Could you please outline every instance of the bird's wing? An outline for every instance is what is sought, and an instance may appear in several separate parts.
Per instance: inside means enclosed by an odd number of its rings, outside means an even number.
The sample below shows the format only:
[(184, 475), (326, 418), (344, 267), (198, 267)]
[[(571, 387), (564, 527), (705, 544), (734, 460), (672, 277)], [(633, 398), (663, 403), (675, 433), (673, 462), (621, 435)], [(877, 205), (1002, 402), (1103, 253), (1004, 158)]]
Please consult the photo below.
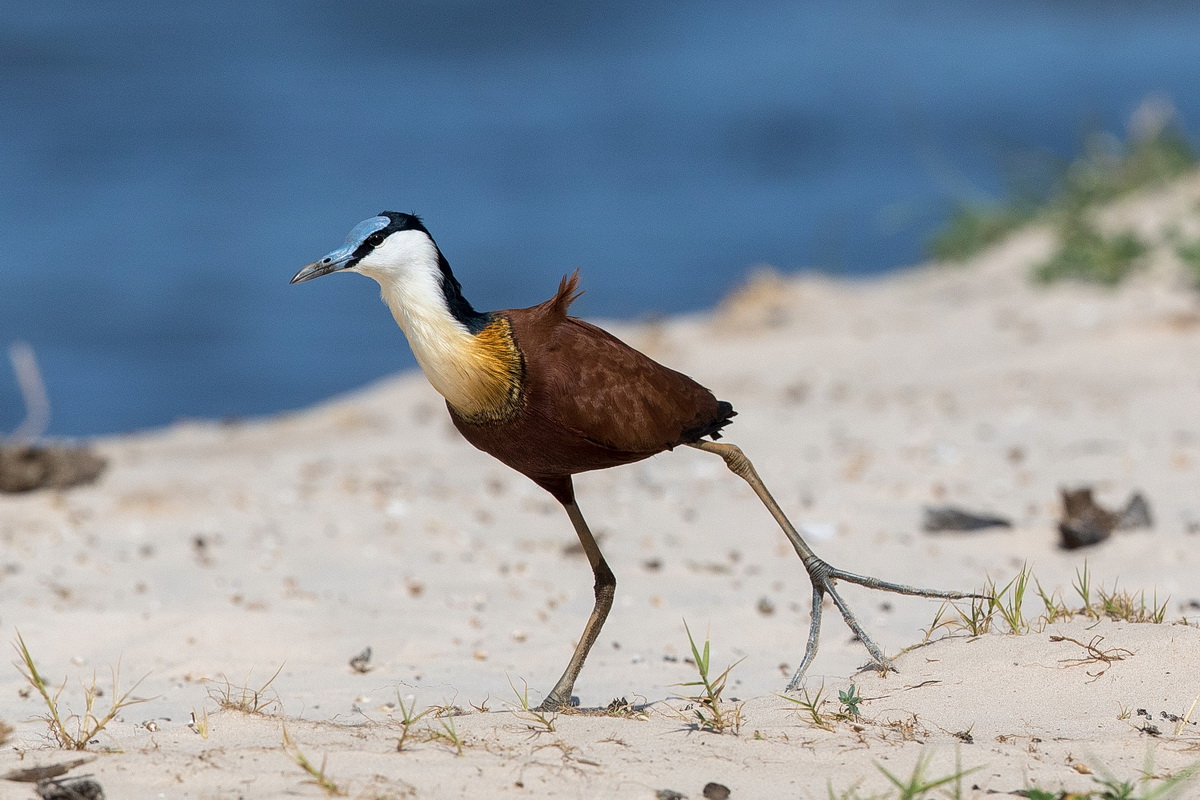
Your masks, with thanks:
[(659, 364), (598, 327), (567, 316), (545, 332), (549, 334), (535, 353), (524, 347), (528, 377), (538, 386), (547, 410), (558, 423), (597, 444), (617, 451), (651, 454), (697, 439), (723, 424), (732, 414), (732, 408), (716, 400), (711, 392), (687, 376)]

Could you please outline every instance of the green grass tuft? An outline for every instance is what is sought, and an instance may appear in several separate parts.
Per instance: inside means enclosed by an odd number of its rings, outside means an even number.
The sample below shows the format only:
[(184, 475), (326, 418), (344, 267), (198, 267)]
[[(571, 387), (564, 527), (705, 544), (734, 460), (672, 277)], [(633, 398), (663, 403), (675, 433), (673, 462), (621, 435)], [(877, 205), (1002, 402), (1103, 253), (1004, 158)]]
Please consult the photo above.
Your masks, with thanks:
[(739, 731), (742, 721), (742, 705), (738, 704), (730, 708), (723, 707), (722, 697), (729, 675), (741, 660), (731, 665), (718, 675), (711, 677), (710, 642), (706, 635), (702, 650), (697, 646), (685, 620), (685, 628), (699, 680), (677, 684), (684, 687), (700, 687), (701, 691), (696, 695), (681, 698), (692, 702), (692, 710), (699, 728), (717, 733), (731, 732), (736, 735)]
[(96, 701), (103, 693), (94, 674), (90, 683), (81, 683), (84, 694), (85, 710), (81, 715), (65, 712), (60, 705), (60, 699), (66, 687), (66, 680), (52, 693), (36, 664), (19, 631), (14, 646), (21, 660), (16, 665), (23, 678), (39, 693), (48, 712), (44, 718), (57, 745), (63, 749), (84, 750), (91, 742), (124, 709), (151, 699), (134, 697), (133, 693), (141, 683), (144, 677), (123, 693), (119, 689), (119, 668), (112, 668), (112, 700), (109, 710), (101, 716), (96, 706)]
[(400, 712), (400, 719), (395, 722), (400, 731), (396, 744), (396, 751), (400, 752), (404, 750), (410, 733), (416, 723), (433, 711), (429, 707), (417, 713), (415, 698), (412, 703), (407, 705), (397, 689), (396, 694), (396, 705)]
[(828, 701), (823, 698), (824, 684), (811, 695), (806, 687), (802, 688), (800, 697), (793, 697), (785, 695), (776, 695), (779, 697), (798, 706), (805, 715), (805, 720), (810, 726), (829, 731), (834, 731), (834, 721), (822, 712), (822, 706)]
[(875, 767), (898, 789), (897, 800), (923, 800), (933, 789), (944, 786), (953, 782), (955, 786), (953, 797), (962, 798), (961, 778), (972, 772), (977, 771), (980, 767), (963, 770), (960, 764), (954, 773), (937, 778), (927, 778), (925, 774), (933, 753), (926, 753), (918, 757), (911, 774), (907, 779), (903, 780), (894, 775), (876, 762)]
[[(218, 681), (211, 681), (214, 685), (208, 689), (209, 696), (221, 709), (256, 715), (269, 715), (282, 709), (282, 703), (277, 693), (271, 686), (281, 673), (285, 664), (281, 664), (274, 674), (258, 688), (252, 688), (249, 684), (250, 673), (243, 685), (236, 685), (222, 674), (220, 681), (224, 685), (217, 685)], [(205, 683), (211, 682), (206, 679)]]
[(513, 709), (514, 715), (526, 722), (532, 730), (544, 732), (552, 732), (556, 730), (555, 725), (558, 714), (546, 711), (540, 706), (534, 707), (530, 705), (528, 683), (524, 681), (522, 689), (518, 690), (510, 677), (509, 684), (517, 698), (517, 704)]
[(1176, 254), (1188, 272), (1196, 288), (1200, 289), (1200, 239), (1190, 241), (1179, 244), (1176, 248)]
[[(1026, 564), (1015, 576), (999, 588), (990, 578), (982, 594), (988, 595), (986, 599), (972, 599), (969, 606), (962, 607), (952, 602), (944, 604), (938, 611), (926, 632), (923, 643), (930, 641), (938, 630), (958, 631), (974, 636), (995, 632), (1019, 634), (1043, 630), (1047, 624), (1080, 616), (1098, 620), (1102, 618), (1133, 623), (1165, 623), (1169, 598), (1160, 602), (1156, 590), (1148, 594), (1143, 590), (1136, 593), (1121, 589), (1115, 583), (1111, 589), (1094, 585), (1086, 562), (1077, 571), (1071, 588), (1082, 605), (1070, 607), (1057, 591), (1047, 592)], [(1043, 613), (1033, 617), (1027, 616), (1025, 606), (1030, 580), (1044, 608)]]
[(306, 783), (317, 786), (330, 796), (346, 796), (347, 792), (343, 787), (333, 781), (326, 773), (326, 763), (324, 758), (319, 768), (312, 764), (289, 735), (285, 727), (282, 729), (282, 746), (285, 752), (309, 777)]
[(1060, 231), (1061, 240), (1059, 248), (1050, 258), (1034, 267), (1033, 276), (1038, 283), (1048, 283), (1064, 280), (1077, 280), (1111, 287), (1119, 284), (1134, 271), (1140, 258), (1148, 251), (1148, 244), (1131, 232), (1106, 235), (1100, 232), (1093, 226), (1076, 217), (1064, 224)]

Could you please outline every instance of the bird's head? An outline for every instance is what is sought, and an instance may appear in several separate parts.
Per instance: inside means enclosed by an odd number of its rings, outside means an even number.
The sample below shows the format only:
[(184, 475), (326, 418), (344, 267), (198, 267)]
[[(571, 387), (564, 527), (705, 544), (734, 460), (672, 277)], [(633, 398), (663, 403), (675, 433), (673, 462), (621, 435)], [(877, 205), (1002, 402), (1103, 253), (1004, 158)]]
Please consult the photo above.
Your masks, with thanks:
[(438, 269), (439, 250), (419, 217), (404, 213), (385, 211), (356, 225), (351, 231), (342, 247), (307, 265), (297, 272), (289, 283), (295, 284), (335, 272), (349, 271), (364, 274), (382, 283), (389, 279), (400, 279), (415, 267)]

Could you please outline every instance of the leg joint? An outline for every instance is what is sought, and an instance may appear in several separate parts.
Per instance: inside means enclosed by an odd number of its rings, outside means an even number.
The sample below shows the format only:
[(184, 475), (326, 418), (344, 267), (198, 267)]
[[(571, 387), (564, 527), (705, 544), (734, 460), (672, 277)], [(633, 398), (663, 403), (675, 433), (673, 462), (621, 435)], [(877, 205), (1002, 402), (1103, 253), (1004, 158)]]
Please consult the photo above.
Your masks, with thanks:
[(731, 444), (727, 444), (722, 449), (720, 453), (728, 468), (737, 475), (746, 479), (755, 472), (749, 459), (739, 447)]
[(819, 587), (823, 590), (830, 585), (831, 577), (834, 569), (831, 565), (814, 555), (812, 555), (802, 561), (812, 580), (814, 588)]
[(596, 597), (598, 598), (603, 594), (607, 594), (610, 598), (615, 594), (616, 580), (615, 576), (605, 561), (602, 560), (594, 569), (595, 582), (594, 583), (594, 589)]

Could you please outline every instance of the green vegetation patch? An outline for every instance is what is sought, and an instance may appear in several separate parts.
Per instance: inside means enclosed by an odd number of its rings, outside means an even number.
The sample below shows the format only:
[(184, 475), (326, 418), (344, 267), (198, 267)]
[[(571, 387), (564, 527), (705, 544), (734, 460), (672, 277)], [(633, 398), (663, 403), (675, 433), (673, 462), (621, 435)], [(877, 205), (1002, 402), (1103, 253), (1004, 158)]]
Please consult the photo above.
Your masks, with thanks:
[(1039, 211), (1037, 204), (1025, 202), (974, 204), (964, 203), (957, 206), (941, 229), (935, 233), (928, 243), (928, 253), (939, 261), (962, 262), (998, 242), (1011, 233), (1035, 219)]
[(1200, 290), (1200, 239), (1180, 244), (1176, 247), (1176, 253), (1182, 263), (1192, 278), (1195, 286)]
[(1148, 244), (1130, 232), (1106, 236), (1081, 219), (1075, 218), (1060, 231), (1061, 242), (1058, 250), (1047, 260), (1034, 267), (1033, 277), (1037, 282), (1048, 283), (1065, 279), (1084, 281), (1106, 286), (1115, 286), (1125, 279), (1137, 266), (1139, 258), (1148, 250)]
[[(1064, 168), (1040, 191), (1013, 192), (1012, 198), (993, 202), (961, 203), (928, 241), (928, 252), (934, 259), (950, 262), (965, 261), (1030, 222), (1043, 221), (1054, 226), (1061, 240), (1059, 248), (1051, 258), (1034, 268), (1033, 278), (1041, 283), (1071, 278), (1113, 287), (1131, 273), (1149, 246), (1130, 232), (1104, 236), (1085, 220), (1088, 211), (1135, 191), (1162, 184), (1193, 169), (1198, 161), (1196, 153), (1174, 121), (1165, 121), (1123, 142), (1103, 133), (1087, 137), (1082, 155)], [(1200, 285), (1200, 241), (1186, 251), (1180, 247), (1179, 257), (1195, 274)]]

